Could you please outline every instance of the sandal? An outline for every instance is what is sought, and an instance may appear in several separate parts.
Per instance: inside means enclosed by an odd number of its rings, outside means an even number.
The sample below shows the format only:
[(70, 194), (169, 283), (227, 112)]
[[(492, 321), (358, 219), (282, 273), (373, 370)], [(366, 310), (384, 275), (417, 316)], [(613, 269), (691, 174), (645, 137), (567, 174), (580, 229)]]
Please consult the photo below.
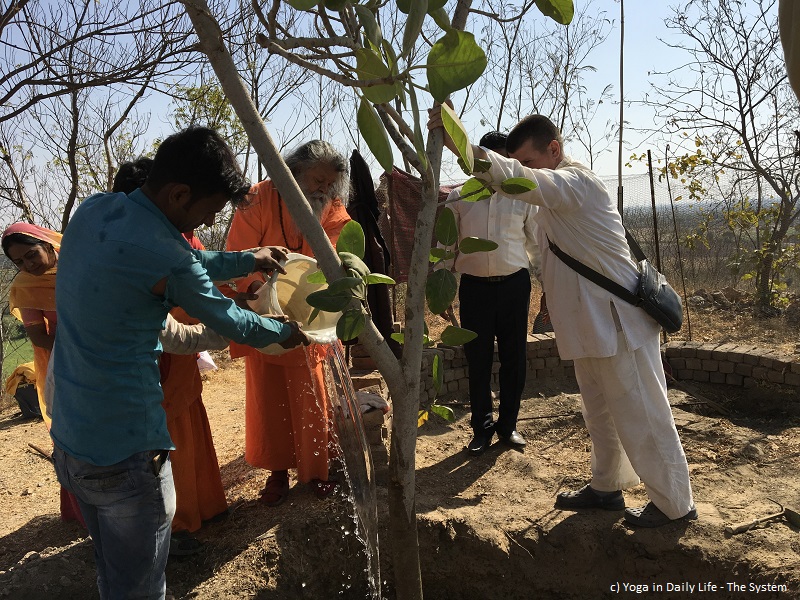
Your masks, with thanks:
[(336, 490), (339, 484), (338, 481), (333, 480), (325, 481), (315, 478), (310, 481), (314, 495), (319, 499), (323, 499), (327, 497)]
[(259, 502), (263, 503), (268, 506), (277, 506), (283, 503), (287, 498), (289, 490), (289, 482), (288, 471), (274, 471), (268, 478), (263, 489), (260, 492)]
[(200, 541), (190, 535), (187, 530), (172, 532), (170, 539), (169, 556), (188, 556), (196, 554), (203, 551), (204, 547)]

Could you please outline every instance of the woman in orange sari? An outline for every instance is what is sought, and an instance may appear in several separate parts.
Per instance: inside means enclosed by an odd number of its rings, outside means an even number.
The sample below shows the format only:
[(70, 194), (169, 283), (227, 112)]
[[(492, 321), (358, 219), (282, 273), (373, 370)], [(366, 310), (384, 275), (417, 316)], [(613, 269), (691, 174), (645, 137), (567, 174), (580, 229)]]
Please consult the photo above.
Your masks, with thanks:
[[(45, 380), (56, 331), (55, 288), (58, 254), (62, 237), (60, 233), (31, 224), (19, 222), (8, 227), (2, 234), (2, 247), (4, 254), (20, 269), (12, 284), (9, 294), (9, 311), (22, 322), (33, 347), (37, 394), (42, 415), (49, 432), (51, 419), (45, 403)], [(76, 520), (84, 524), (77, 502), (72, 494), (62, 487), (60, 500), (61, 518), (65, 521)]]

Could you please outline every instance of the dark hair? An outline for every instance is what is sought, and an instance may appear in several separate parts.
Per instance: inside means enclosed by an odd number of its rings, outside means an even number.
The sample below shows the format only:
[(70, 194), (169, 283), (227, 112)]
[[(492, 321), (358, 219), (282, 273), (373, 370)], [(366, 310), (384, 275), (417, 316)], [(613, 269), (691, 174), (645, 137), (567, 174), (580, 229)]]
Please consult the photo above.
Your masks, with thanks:
[(506, 148), (509, 153), (516, 152), (525, 142), (531, 141), (534, 149), (539, 151), (544, 152), (551, 141), (556, 140), (563, 148), (563, 139), (559, 130), (550, 119), (542, 115), (531, 115), (522, 119), (509, 133), (506, 143)]
[(147, 158), (140, 158), (135, 161), (122, 163), (119, 168), (115, 176), (113, 183), (112, 192), (119, 192), (128, 194), (141, 187), (145, 182), (152, 168), (153, 163), (153, 159)]
[(251, 185), (240, 169), (235, 155), (228, 145), (216, 131), (206, 127), (192, 126), (170, 136), (161, 143), (156, 153), (146, 184), (153, 192), (157, 192), (170, 183), (183, 183), (191, 188), (192, 200), (220, 193), (228, 197), (234, 206), (245, 202), (249, 194)]
[(508, 136), (505, 134), (498, 131), (489, 131), (480, 138), (479, 146), (486, 148), (493, 151), (501, 150), (505, 150)]
[(14, 233), (6, 235), (2, 239), (2, 249), (5, 255), (9, 258), (8, 254), (8, 250), (11, 244), (19, 244), (31, 246), (41, 245), (51, 251), (53, 248), (52, 244), (36, 238), (24, 233)]

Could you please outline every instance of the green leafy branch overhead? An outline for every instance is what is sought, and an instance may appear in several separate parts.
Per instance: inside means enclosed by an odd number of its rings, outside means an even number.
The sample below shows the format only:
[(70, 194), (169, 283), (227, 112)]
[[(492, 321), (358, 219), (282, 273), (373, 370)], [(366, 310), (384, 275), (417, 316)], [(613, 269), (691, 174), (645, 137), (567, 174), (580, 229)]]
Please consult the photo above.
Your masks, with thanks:
[[(421, 89), (430, 94), (436, 102), (444, 102), (451, 94), (476, 82), (487, 66), (487, 57), (472, 33), (453, 28), (445, 8), (446, 0), (400, 0), (384, 2), (373, 0), (287, 0), (273, 2), (267, 15), (257, 7), (256, 13), (266, 31), (255, 38), (261, 46), (285, 59), (354, 89), (360, 98), (357, 120), (357, 126), (368, 147), (384, 170), (391, 171), (393, 162), (392, 141), (415, 169), (423, 174), (428, 166), (417, 95)], [(316, 37), (304, 37), (282, 25), (279, 17), (284, 4), (312, 19)], [(573, 0), (538, 0), (534, 3), (543, 14), (563, 24), (570, 23), (574, 13)], [(404, 14), (401, 46), (396, 49), (381, 28), (382, 16), (394, 9)], [(423, 53), (419, 52), (423, 27), (429, 19), (442, 34)], [(392, 105), (395, 101), (412, 115), (413, 127), (405, 123)], [(473, 168), (470, 156), (462, 156), (466, 164)], [(447, 130), (452, 135), (464, 131), (459, 121), (458, 131)], [(424, 71), (424, 79), (414, 75)]]

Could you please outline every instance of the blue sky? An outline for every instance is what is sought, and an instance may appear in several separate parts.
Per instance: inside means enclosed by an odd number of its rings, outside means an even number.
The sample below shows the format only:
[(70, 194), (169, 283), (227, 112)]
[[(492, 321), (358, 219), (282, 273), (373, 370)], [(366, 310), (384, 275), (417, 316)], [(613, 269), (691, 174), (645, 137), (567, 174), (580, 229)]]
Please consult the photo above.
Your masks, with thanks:
[[(638, 146), (643, 134), (633, 131), (633, 127), (645, 127), (653, 124), (652, 114), (646, 109), (630, 103), (640, 100), (649, 86), (648, 71), (663, 70), (677, 66), (685, 57), (681, 53), (668, 49), (659, 39), (670, 35), (664, 24), (664, 18), (671, 13), (669, 6), (660, 2), (651, 3), (641, 0), (625, 2), (625, 97), (626, 101), (625, 119), (631, 123), (624, 133), (626, 147), (623, 152), (624, 163), (633, 152), (646, 152), (647, 145)], [(612, 101), (604, 104), (604, 112), (597, 117), (595, 123), (600, 128), (608, 119), (618, 122), (619, 110), (619, 86), (620, 2), (613, 0), (595, 0), (593, 7), (606, 13), (614, 22), (613, 30), (606, 41), (594, 51), (588, 62), (596, 68), (596, 72), (588, 75), (586, 84), (599, 90), (609, 84), (613, 84)], [(162, 99), (154, 99), (151, 118), (151, 130), (154, 136), (162, 136), (170, 133), (172, 125), (167, 122), (168, 107)], [(615, 141), (612, 151), (604, 154), (595, 164), (596, 171), (603, 175), (615, 175), (617, 171), (617, 145)], [(342, 135), (334, 135), (332, 142), (348, 155), (353, 143)], [(566, 150), (580, 160), (586, 160), (581, 154), (582, 148), (576, 143), (568, 146)], [(280, 109), (287, 118), (297, 108), (292, 104), (288, 103)], [(647, 169), (637, 164), (633, 169), (624, 168), (623, 173), (641, 173)], [(481, 126), (466, 120), (465, 125), (473, 133)], [(535, 9), (529, 18), (544, 19)], [(278, 114), (272, 123), (281, 123), (282, 117)], [(460, 177), (458, 170), (453, 168), (454, 176)], [(363, 145), (362, 154), (368, 154), (368, 150)], [(443, 181), (447, 181), (448, 175), (443, 172)], [(271, 131), (274, 137), (278, 137), (275, 131)], [(396, 163), (401, 162), (398, 154)]]
[[(663, 71), (679, 66), (688, 57), (685, 53), (668, 48), (661, 40), (675, 40), (674, 34), (665, 27), (664, 19), (673, 13), (666, 3), (637, 0), (625, 2), (624, 77), (624, 94), (626, 103), (624, 117), (630, 124), (623, 132), (624, 143), (637, 147), (623, 150), (623, 164), (633, 152), (642, 153), (649, 147), (655, 152), (656, 148), (648, 143), (639, 144), (644, 136), (634, 131), (632, 127), (646, 127), (653, 125), (653, 116), (651, 111), (634, 103), (641, 100), (650, 86), (648, 72)], [(599, 0), (599, 6), (615, 18), (615, 28), (607, 40), (598, 50), (591, 63), (599, 70), (589, 78), (589, 85), (603, 86), (608, 83), (614, 84), (613, 96), (618, 103), (619, 97), (619, 64), (620, 30), (619, 26), (620, 4), (612, 0)], [(614, 152), (603, 156), (596, 168), (597, 173), (608, 175), (617, 173), (617, 149), (615, 144)], [(608, 117), (618, 121), (619, 106), (615, 103), (607, 105)], [(644, 172), (644, 168), (624, 169), (622, 173), (633, 172)]]

